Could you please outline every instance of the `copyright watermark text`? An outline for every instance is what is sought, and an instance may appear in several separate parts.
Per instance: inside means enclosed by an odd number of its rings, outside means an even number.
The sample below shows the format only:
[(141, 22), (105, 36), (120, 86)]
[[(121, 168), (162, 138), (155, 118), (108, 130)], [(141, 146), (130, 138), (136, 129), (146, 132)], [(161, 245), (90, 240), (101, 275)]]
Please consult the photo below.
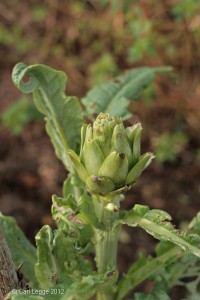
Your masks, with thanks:
[(45, 295), (63, 295), (65, 293), (65, 289), (58, 288), (54, 289), (53, 288), (51, 289), (31, 289), (27, 290), (19, 289), (13, 289), (11, 292), (11, 294), (16, 295), (16, 294), (27, 295), (40, 295), (38, 296)]

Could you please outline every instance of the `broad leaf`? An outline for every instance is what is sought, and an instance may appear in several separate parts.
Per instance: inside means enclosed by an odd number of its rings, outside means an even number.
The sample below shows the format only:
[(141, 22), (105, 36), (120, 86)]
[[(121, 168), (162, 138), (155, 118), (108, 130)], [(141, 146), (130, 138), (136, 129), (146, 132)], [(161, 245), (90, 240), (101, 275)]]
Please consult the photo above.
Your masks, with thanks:
[(171, 216), (167, 213), (163, 211), (159, 210), (151, 210), (146, 206), (139, 205), (135, 205), (133, 209), (126, 213), (124, 215), (121, 219), (121, 223), (134, 227), (138, 226), (142, 228), (157, 239), (165, 241), (169, 241), (181, 247), (185, 252), (192, 253), (200, 257), (200, 248), (195, 246), (199, 244), (199, 235), (195, 234), (188, 234), (187, 232), (176, 230), (173, 225), (169, 221), (171, 220)]
[(101, 112), (108, 112), (112, 116), (118, 115), (125, 119), (126, 119), (132, 115), (128, 111), (128, 107), (131, 100), (136, 100), (140, 98), (145, 88), (154, 80), (156, 73), (163, 72), (167, 72), (171, 71), (171, 67), (161, 67), (153, 68), (147, 67), (143, 67), (132, 70), (123, 75), (118, 77), (113, 81), (99, 85), (90, 90), (82, 101), (85, 106), (87, 114), (90, 116), (94, 114), (98, 114)]
[(5, 216), (0, 213), (0, 225), (3, 228), (9, 248), (11, 252), (11, 255), (16, 267), (18, 267), (22, 262), (23, 264), (21, 270), (24, 276), (25, 280), (27, 280), (29, 283), (31, 287), (37, 286), (36, 280), (34, 272), (34, 267), (36, 260), (36, 251), (35, 247), (31, 244), (25, 236), (24, 234), (18, 226), (14, 218), (6, 216)]
[[(81, 105), (77, 98), (73, 97), (66, 97), (64, 94), (67, 78), (63, 72), (55, 70), (44, 65), (37, 65), (27, 66), (23, 63), (19, 63), (14, 67), (12, 77), (13, 81), (18, 88), (25, 93), (29, 93), (33, 92), (34, 100), (37, 108), (41, 113), (45, 115), (47, 132), (50, 136), (55, 148), (57, 156), (61, 159), (66, 167), (70, 170), (70, 164), (67, 155), (67, 149), (70, 148), (77, 150), (80, 143), (80, 130), (83, 122)], [(29, 80), (25, 83), (25, 76), (29, 76)]]
[(90, 263), (82, 257), (81, 252), (82, 250), (76, 242), (76, 238), (66, 236), (66, 234), (61, 230), (57, 230), (53, 231), (50, 227), (46, 225), (39, 232), (36, 237), (36, 241), (38, 250), (37, 255), (38, 259), (35, 268), (35, 273), (41, 288), (44, 289), (48, 289), (53, 287), (60, 288), (64, 288), (68, 287), (81, 276), (87, 275), (90, 270), (91, 270)]

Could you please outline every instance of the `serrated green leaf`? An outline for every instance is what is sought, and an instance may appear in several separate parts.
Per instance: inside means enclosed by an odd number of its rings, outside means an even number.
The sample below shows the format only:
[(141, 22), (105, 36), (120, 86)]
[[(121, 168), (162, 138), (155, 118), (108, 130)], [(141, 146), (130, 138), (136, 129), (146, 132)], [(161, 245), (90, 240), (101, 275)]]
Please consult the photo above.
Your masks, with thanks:
[[(118, 292), (116, 300), (120, 300), (124, 298), (125, 295), (135, 288), (145, 280), (153, 277), (156, 286), (160, 286), (159, 282), (164, 283), (167, 287), (166, 291), (172, 287), (176, 285), (181, 285), (181, 279), (184, 279), (190, 278), (189, 283), (194, 276), (195, 280), (197, 275), (200, 279), (199, 264), (199, 258), (192, 254), (187, 254), (179, 247), (170, 242), (162, 241), (157, 244), (156, 249), (156, 257), (147, 256), (147, 257), (141, 254), (138, 260), (130, 267), (128, 271), (124, 276), (119, 282), (118, 287)], [(142, 294), (137, 294), (138, 297), (144, 297), (144, 299), (149, 299), (150, 295)], [(183, 284), (187, 289), (186, 281), (187, 280), (183, 280)], [(141, 205), (137, 205), (137, 211), (141, 209)], [(196, 287), (196, 282), (194, 282), (194, 286)], [(144, 215), (146, 210), (144, 209)]]
[[(81, 200), (78, 206), (75, 200), (71, 194), (65, 199), (61, 198), (54, 195), (53, 196), (52, 214), (54, 218), (58, 225), (58, 228), (62, 230), (65, 234), (72, 235), (74, 241), (76, 240), (77, 247), (81, 248), (80, 249), (82, 254), (86, 255), (86, 254), (91, 252), (91, 240), (93, 235), (93, 231), (92, 227), (89, 222), (85, 223), (84, 215), (80, 213), (80, 206), (83, 206), (83, 210), (87, 209), (87, 205), (83, 205)], [(95, 216), (91, 215), (91, 220), (95, 220)], [(90, 220), (90, 217), (87, 218)]]
[(23, 264), (21, 270), (22, 274), (23, 272), (24, 277), (29, 283), (31, 287), (37, 286), (37, 283), (34, 272), (34, 267), (36, 260), (36, 251), (35, 247), (31, 244), (25, 236), (24, 234), (18, 226), (14, 218), (6, 216), (0, 213), (0, 225), (3, 228), (9, 248), (10, 249), (12, 258), (16, 267), (18, 267), (22, 262)]
[(164, 212), (159, 214), (159, 210), (150, 210), (146, 211), (146, 205), (145, 207), (143, 216), (137, 213), (137, 206), (130, 211), (126, 213), (121, 219), (121, 223), (126, 224), (133, 227), (137, 226), (141, 227), (150, 234), (156, 238), (160, 240), (169, 241), (176, 244), (181, 247), (184, 251), (195, 254), (200, 258), (200, 249), (194, 245), (199, 244), (199, 236), (194, 234), (188, 234), (187, 232), (181, 231), (176, 230), (172, 224), (169, 221), (170, 216)]
[[(25, 93), (29, 93), (33, 92), (34, 100), (37, 108), (46, 118), (46, 129), (51, 138), (53, 144), (57, 155), (63, 162), (66, 167), (70, 170), (70, 163), (67, 154), (67, 149), (71, 148), (76, 151), (78, 149), (80, 142), (80, 132), (83, 121), (82, 111), (80, 103), (76, 97), (66, 97), (64, 94), (67, 78), (63, 72), (55, 70), (44, 65), (38, 65), (27, 66), (23, 63), (19, 63), (14, 67), (12, 75), (13, 81), (18, 88)], [(29, 77), (28, 82), (24, 82), (24, 78), (27, 74)]]
[[(60, 230), (58, 234), (63, 236), (63, 240), (62, 249), (58, 249), (58, 245), (56, 243), (56, 234), (58, 237), (56, 230), (54, 233), (48, 225), (45, 225), (39, 232), (36, 236), (37, 251), (37, 255), (38, 259), (35, 268), (35, 273), (41, 288), (44, 289), (48, 289), (52, 287), (58, 283), (61, 284), (61, 278), (62, 272), (66, 272), (65, 266), (65, 262), (73, 258), (73, 253), (74, 249), (73, 246), (73, 242), (65, 238), (64, 237), (62, 232)], [(67, 283), (71, 285), (71, 281), (67, 275), (65, 280), (69, 282)], [(58, 255), (60, 250), (63, 251), (63, 257)]]
[(105, 273), (107, 274), (103, 274), (97, 275), (99, 274), (94, 274), (87, 276), (83, 277), (81, 280), (74, 283), (70, 287), (65, 294), (61, 299), (62, 300), (88, 300), (100, 290), (104, 291), (108, 290), (108, 291), (113, 288), (113, 286), (117, 279), (117, 273), (112, 273), (114, 274)]
[(36, 236), (37, 251), (37, 255), (38, 259), (35, 268), (35, 273), (41, 288), (44, 289), (48, 289), (53, 287), (62, 288), (67, 288), (75, 281), (81, 276), (87, 275), (91, 268), (89, 261), (84, 259), (81, 254), (82, 249), (76, 242), (76, 238), (71, 237), (66, 235), (63, 231), (58, 229), (54, 231), (47, 225), (45, 225)]
[(142, 95), (144, 89), (152, 82), (154, 78), (156, 73), (163, 72), (167, 72), (171, 71), (171, 67), (159, 67), (155, 68), (145, 67), (137, 68), (121, 76), (117, 77), (113, 81), (99, 85), (90, 90), (87, 94), (82, 100), (82, 101), (85, 106), (87, 114), (90, 116), (94, 114), (98, 114), (101, 112), (108, 112), (112, 116), (120, 116), (124, 119), (126, 119), (132, 115), (128, 111), (128, 106), (131, 100), (135, 100), (139, 99)]
[(73, 232), (76, 228), (77, 226), (77, 222), (81, 223), (80, 222), (76, 217), (76, 213), (78, 212), (78, 207), (72, 194), (69, 194), (67, 198), (66, 199), (59, 197), (55, 195), (52, 196), (52, 202), (53, 202), (51, 211), (53, 219), (55, 220), (57, 224), (59, 229), (61, 229), (67, 233), (70, 233), (71, 229)]
[(133, 264), (129, 269), (128, 271), (121, 280), (118, 285), (118, 293), (116, 299), (116, 300), (120, 300), (129, 292), (151, 276), (160, 270), (167, 264), (167, 265), (172, 263), (175, 261), (185, 253), (179, 248), (179, 247), (172, 244), (173, 243), (166, 242), (165, 247), (162, 247), (162, 252), (154, 258), (150, 256), (146, 257), (145, 256), (141, 254), (139, 259), (135, 262)]
[(91, 225), (97, 228), (101, 228), (101, 223), (100, 225), (95, 211), (95, 209), (94, 204), (92, 198), (88, 195), (83, 195), (79, 200), (79, 206), (80, 212), (79, 217), (80, 219), (85, 221), (86, 223)]

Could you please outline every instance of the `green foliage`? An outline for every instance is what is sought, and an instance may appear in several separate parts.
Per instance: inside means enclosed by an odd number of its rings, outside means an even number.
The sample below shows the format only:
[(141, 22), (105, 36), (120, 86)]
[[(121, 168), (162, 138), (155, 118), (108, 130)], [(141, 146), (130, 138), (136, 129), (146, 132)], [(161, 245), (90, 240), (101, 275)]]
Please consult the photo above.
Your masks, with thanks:
[(115, 80), (95, 87), (87, 93), (86, 97), (84, 97), (82, 101), (86, 108), (86, 111), (89, 116), (93, 115), (95, 113), (106, 112), (113, 116), (117, 115), (123, 117), (121, 118), (126, 119), (132, 115), (128, 111), (128, 107), (131, 100), (136, 100), (140, 98), (144, 90), (147, 86), (151, 84), (154, 79), (156, 74), (162, 72), (167, 72), (171, 71), (171, 67), (162, 67), (152, 68), (144, 67), (142, 68), (138, 68), (126, 73), (126, 74), (118, 77), (117, 76)]
[(6, 26), (5, 24), (1, 23), (0, 26), (0, 43), (5, 46), (7, 47), (11, 47), (15, 46), (15, 54), (22, 55), (26, 53), (33, 45), (33, 41), (30, 39), (23, 39), (23, 31), (22, 27), (18, 24), (15, 24), (11, 29)]
[(90, 81), (91, 85), (98, 84), (99, 84), (106, 81), (110, 77), (116, 75), (119, 71), (119, 70), (113, 57), (110, 53), (105, 53), (107, 54), (102, 55), (95, 63), (91, 65), (89, 70), (90, 74), (89, 77), (91, 78)]
[[(46, 66), (40, 65), (35, 65), (28, 67), (20, 62), (14, 69), (12, 74), (13, 82), (25, 93), (29, 93), (33, 92), (34, 101), (37, 108), (46, 118), (46, 129), (54, 145), (57, 156), (61, 159), (66, 167), (70, 170), (70, 167), (66, 153), (66, 151), (69, 147), (74, 149), (78, 148), (80, 140), (80, 129), (83, 121), (80, 103), (77, 98), (64, 96), (64, 92), (67, 79), (65, 74), (62, 72), (56, 71)], [(28, 82), (24, 82), (23, 79), (27, 73), (30, 77)]]
[(186, 18), (190, 18), (194, 16), (198, 11), (199, 7), (199, 1), (197, 0), (179, 0), (177, 4), (172, 8), (172, 11), (175, 16), (177, 21), (183, 21), (185, 17)]
[(183, 132), (176, 131), (178, 132), (170, 133), (166, 132), (162, 134), (159, 138), (155, 138), (153, 141), (156, 156), (156, 160), (160, 163), (165, 162), (163, 161), (175, 162), (177, 158), (178, 155), (186, 145), (188, 141), (188, 139), (187, 135)]
[(162, 286), (158, 285), (154, 288), (153, 289), (150, 294), (140, 293), (136, 293), (135, 296), (134, 300), (162, 300), (160, 299), (165, 300), (169, 300), (171, 299), (167, 294), (163, 288)]
[(200, 257), (200, 251), (197, 246), (200, 240), (198, 235), (192, 234), (182, 231), (176, 230), (172, 224), (170, 223), (171, 219), (170, 215), (164, 211), (159, 210), (155, 209), (151, 210), (146, 206), (140, 205), (135, 205), (131, 211), (126, 212), (124, 216), (122, 216), (121, 221), (122, 223), (133, 227), (138, 226), (142, 228), (157, 239), (171, 242), (181, 247), (184, 251), (192, 253)]
[(143, 282), (147, 279), (151, 278), (154, 274), (162, 270), (167, 265), (169, 265), (176, 261), (183, 255), (183, 251), (180, 251), (180, 248), (168, 242), (162, 242), (162, 251), (158, 252), (156, 257), (150, 257), (152, 256), (145, 257), (142, 253), (138, 260), (132, 264), (125, 276), (120, 280), (118, 288), (117, 300), (123, 299), (125, 295), (129, 293), (133, 289)]
[(81, 257), (79, 252), (80, 250), (76, 244), (76, 239), (71, 238), (67, 236), (66, 232), (60, 229), (53, 232), (51, 228), (46, 225), (40, 231), (36, 236), (37, 252), (37, 262), (35, 266), (35, 272), (40, 288), (44, 289), (48, 289), (54, 287), (62, 288), (70, 285), (76, 280), (82, 276), (88, 275), (88, 273), (91, 269), (89, 261), (84, 261)]
[(86, 277), (83, 277), (81, 281), (74, 283), (69, 290), (65, 293), (64, 297), (61, 298), (61, 300), (67, 299), (76, 300), (82, 300), (82, 299), (86, 300), (93, 296), (97, 291), (102, 289), (105, 290), (109, 290), (110, 289), (117, 278), (116, 273), (110, 274), (108, 271), (108, 273), (101, 275), (90, 275)]
[(38, 5), (37, 5), (33, 7), (31, 12), (34, 20), (36, 21), (40, 21), (45, 19), (47, 17), (48, 13), (47, 7), (43, 6), (40, 5), (42, 4)]
[[(155, 287), (150, 294), (140, 293), (136, 293), (134, 299), (151, 299), (152, 296), (156, 299), (160, 299), (159, 296), (163, 295), (164, 299), (168, 299), (167, 296), (170, 290), (173, 286), (185, 286), (188, 291), (188, 299), (196, 299), (197, 295), (199, 296), (198, 289), (197, 289), (200, 279), (200, 271), (199, 258), (191, 254), (187, 254), (177, 246), (171, 242), (161, 241), (156, 245), (156, 257), (142, 255), (141, 253), (138, 260), (132, 264), (125, 276), (119, 282), (117, 300), (123, 299), (124, 296), (130, 291), (143, 282), (148, 279), (155, 282)], [(189, 226), (187, 235), (189, 239), (193, 238), (192, 234), (199, 234), (200, 222), (200, 214), (198, 213), (196, 217), (194, 217)], [(165, 218), (171, 219), (169, 215), (162, 211), (152, 210), (152, 215), (156, 216), (155, 221), (160, 214), (160, 222), (164, 222)], [(148, 208), (143, 206), (137, 206), (135, 210), (141, 216), (149, 212)]]
[(135, 62), (142, 61), (142, 60), (146, 54), (147, 55), (151, 56), (156, 54), (156, 45), (154, 41), (154, 38), (152, 24), (151, 20), (145, 20), (141, 18), (142, 12), (139, 8), (134, 11), (136, 11), (135, 15), (133, 19), (129, 21), (128, 28), (133, 37), (133, 44), (128, 50), (128, 61), (132, 63), (133, 62)]
[(4, 126), (9, 128), (13, 133), (13, 134), (17, 135), (21, 134), (26, 124), (35, 119), (40, 120), (42, 119), (41, 115), (36, 108), (33, 102), (31, 100), (26, 97), (19, 99), (17, 102), (10, 106), (2, 113), (1, 117), (2, 123)]

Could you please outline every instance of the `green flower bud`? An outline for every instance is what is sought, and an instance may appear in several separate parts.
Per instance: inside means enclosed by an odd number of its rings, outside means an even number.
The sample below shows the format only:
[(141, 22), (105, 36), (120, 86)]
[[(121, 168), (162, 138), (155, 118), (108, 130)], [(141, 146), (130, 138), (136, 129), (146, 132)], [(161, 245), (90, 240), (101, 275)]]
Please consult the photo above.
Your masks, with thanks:
[(99, 171), (99, 172), (98, 176), (108, 178), (115, 183), (116, 187), (121, 187), (124, 185), (126, 178), (128, 174), (128, 161), (125, 154), (123, 153), (118, 153), (115, 151), (114, 151), (105, 159)]
[(83, 125), (81, 132), (81, 140), (80, 155), (78, 156), (74, 151), (70, 150), (68, 151), (69, 157), (78, 175), (86, 185), (89, 192), (100, 195), (111, 196), (122, 193), (130, 188), (148, 165), (154, 157), (151, 153), (147, 153), (141, 156), (141, 139), (142, 127), (140, 123), (134, 125), (125, 129), (122, 121), (120, 117), (112, 117), (106, 113), (100, 113), (92, 125)]

